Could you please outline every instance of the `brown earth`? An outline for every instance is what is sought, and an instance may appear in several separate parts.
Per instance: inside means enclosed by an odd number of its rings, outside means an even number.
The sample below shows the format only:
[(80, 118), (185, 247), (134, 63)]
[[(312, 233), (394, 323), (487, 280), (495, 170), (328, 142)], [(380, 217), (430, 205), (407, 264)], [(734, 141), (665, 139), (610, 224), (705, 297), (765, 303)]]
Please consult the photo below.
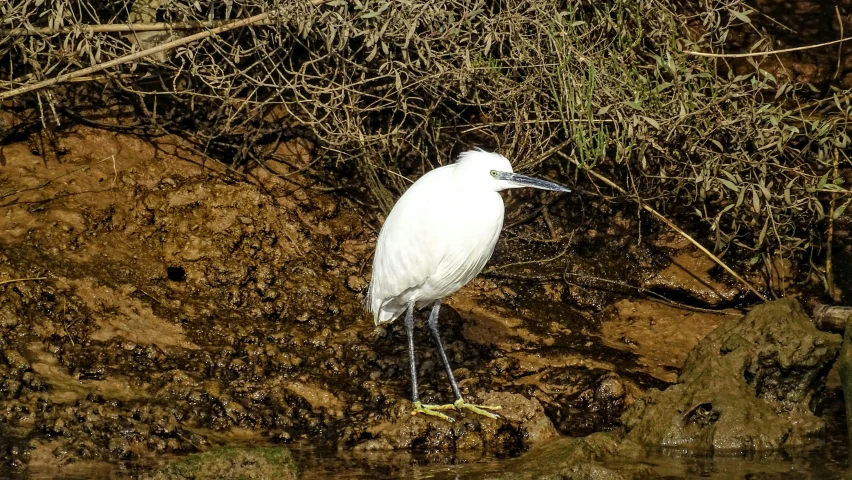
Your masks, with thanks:
[[(281, 160), (241, 176), (199, 155), (175, 137), (146, 138), (79, 126), (57, 135), (54, 154), (48, 155), (36, 140), (4, 146), (5, 165), (0, 172), (0, 365), (0, 424), (8, 426), (5, 454), (14, 461), (61, 465), (100, 460), (143, 459), (162, 454), (199, 452), (231, 440), (281, 442), (302, 439), (318, 445), (367, 451), (392, 449), (473, 450), (513, 454), (560, 434), (579, 435), (617, 427), (623, 410), (650, 387), (662, 388), (673, 381), (688, 352), (726, 316), (692, 311), (577, 284), (502, 281), (495, 275), (481, 277), (449, 299), (442, 313), (442, 334), (463, 393), (468, 399), (503, 405), (502, 418), (494, 420), (457, 413), (455, 424), (411, 414), (404, 333), (400, 324), (376, 328), (361, 306), (376, 232), (374, 213), (355, 200), (327, 190), (300, 170), (311, 161), (304, 142), (295, 140), (278, 148)], [(635, 247), (621, 228), (633, 228), (618, 212), (608, 212), (598, 229), (584, 226), (571, 256), (572, 273), (632, 281), (703, 304), (721, 305), (743, 294), (710, 273), (712, 265), (689, 266), (687, 279), (673, 265), (696, 258), (687, 247)], [(417, 340), (421, 394), (424, 402), (449, 402), (452, 396), (428, 336), (419, 322)], [(623, 247), (626, 257), (606, 259), (600, 252)], [(498, 263), (509, 254), (497, 250)]]

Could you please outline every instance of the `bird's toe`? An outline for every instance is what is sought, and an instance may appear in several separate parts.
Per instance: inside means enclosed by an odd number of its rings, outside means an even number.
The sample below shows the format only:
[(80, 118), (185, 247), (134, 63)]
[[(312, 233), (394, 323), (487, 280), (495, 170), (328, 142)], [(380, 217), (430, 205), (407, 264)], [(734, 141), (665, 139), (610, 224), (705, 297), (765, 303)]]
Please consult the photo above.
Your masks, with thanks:
[(458, 410), (465, 409), (473, 413), (494, 419), (500, 418), (499, 415), (489, 410), (501, 410), (502, 406), (483, 405), (479, 405), (468, 403), (461, 398), (454, 403), (454, 407)]
[(454, 422), (454, 418), (450, 417), (439, 410), (447, 410), (456, 408), (455, 404), (439, 405), (422, 404), (422, 403), (418, 401), (414, 403), (414, 410), (412, 411), (412, 415), (422, 414), (437, 417), (450, 422)]

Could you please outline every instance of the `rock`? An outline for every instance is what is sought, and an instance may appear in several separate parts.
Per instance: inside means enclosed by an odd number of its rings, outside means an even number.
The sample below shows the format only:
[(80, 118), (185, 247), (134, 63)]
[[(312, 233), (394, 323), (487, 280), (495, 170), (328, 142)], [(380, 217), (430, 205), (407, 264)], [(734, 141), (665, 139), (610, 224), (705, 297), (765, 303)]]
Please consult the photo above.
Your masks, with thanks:
[(448, 412), (457, 421), (449, 422), (424, 415), (411, 415), (411, 403), (403, 401), (394, 406), (388, 420), (369, 427), (367, 431), (372, 438), (359, 443), (355, 448), (362, 451), (408, 449), (414, 447), (425, 447), (432, 450), (483, 450), (487, 448), (505, 451), (517, 450), (525, 446), (550, 440), (558, 435), (555, 428), (538, 400), (528, 398), (519, 394), (500, 392), (486, 392), (477, 403), (502, 406), (499, 419), (492, 419), (465, 412)]
[(189, 456), (141, 477), (144, 480), (185, 480), (252, 479), (268, 479), (285, 480), (298, 478), (298, 470), (288, 449), (278, 447), (250, 448), (223, 447), (199, 454)]
[(847, 318), (847, 326), (843, 336), (843, 340), (842, 347), (837, 362), (838, 369), (843, 388), (846, 413), (847, 431), (848, 435), (852, 438), (852, 318)]
[(728, 321), (708, 335), (689, 355), (676, 384), (663, 391), (652, 391), (639, 399), (623, 414), (622, 420), (629, 432), (627, 438), (640, 443), (682, 448), (732, 450), (765, 450), (804, 444), (808, 436), (821, 432), (825, 423), (811, 412), (810, 405), (814, 397), (824, 386), (825, 378), (840, 349), (840, 336), (817, 331), (796, 299), (786, 298), (759, 306), (741, 318)]
[(529, 445), (538, 444), (550, 440), (558, 434), (551, 420), (545, 415), (545, 411), (538, 400), (527, 398), (518, 394), (502, 392), (490, 392), (483, 395), (483, 404), (490, 405), (499, 405), (503, 407), (499, 412), (500, 417), (517, 426)]

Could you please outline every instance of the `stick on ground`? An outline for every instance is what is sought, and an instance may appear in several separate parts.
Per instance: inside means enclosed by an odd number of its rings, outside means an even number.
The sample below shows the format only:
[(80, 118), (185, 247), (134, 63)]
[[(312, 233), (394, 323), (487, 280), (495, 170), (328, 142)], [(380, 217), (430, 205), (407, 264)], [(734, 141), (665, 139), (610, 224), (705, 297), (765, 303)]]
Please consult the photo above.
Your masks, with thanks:
[(31, 281), (37, 281), (44, 280), (48, 277), (32, 277), (30, 278), (20, 278), (1, 281), (0, 280), (0, 285), (1, 285), (18, 282)]

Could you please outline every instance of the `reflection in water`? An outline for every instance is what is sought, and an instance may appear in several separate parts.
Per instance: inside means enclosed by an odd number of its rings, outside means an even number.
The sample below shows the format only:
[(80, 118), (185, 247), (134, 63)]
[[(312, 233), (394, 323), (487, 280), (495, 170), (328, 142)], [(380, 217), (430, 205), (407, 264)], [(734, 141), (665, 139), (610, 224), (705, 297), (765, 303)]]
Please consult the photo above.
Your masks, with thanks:
[[(650, 467), (654, 478), (674, 479), (687, 478), (733, 479), (742, 478), (777, 479), (823, 479), (852, 478), (848, 445), (845, 435), (845, 416), (841, 391), (833, 390), (827, 394), (826, 407), (821, 415), (828, 425), (826, 438), (806, 448), (785, 450), (778, 452), (755, 452), (738, 454), (714, 455), (671, 448), (649, 451), (645, 458), (628, 460), (614, 459), (604, 462), (605, 466), (615, 470), (628, 470), (638, 464)], [(317, 449), (308, 444), (297, 442), (289, 445), (303, 473), (301, 479), (314, 480), (334, 478), (343, 480), (397, 478), (444, 480), (474, 480), (498, 478), (504, 473), (518, 473), (526, 471), (524, 455), (517, 458), (505, 458), (473, 452), (450, 453), (442, 452), (392, 452), (326, 451)], [(0, 462), (0, 479), (17, 478), (32, 480), (53, 479), (112, 479), (135, 478), (150, 467), (136, 464), (111, 465), (99, 464), (86, 468), (81, 465), (32, 467), (25, 472), (17, 472), (5, 462)], [(163, 464), (168, 459), (160, 459)]]
[[(846, 439), (836, 438), (822, 445), (806, 449), (760, 454), (738, 455), (704, 455), (673, 449), (651, 451), (648, 457), (639, 461), (626, 461), (614, 460), (604, 465), (615, 470), (625, 470), (639, 462), (650, 467), (654, 478), (676, 479), (697, 477), (715, 479), (757, 478), (764, 479), (834, 479), (843, 477), (852, 478), (852, 472), (848, 468)], [(442, 464), (430, 463), (429, 454), (401, 454), (384, 452), (372, 458), (348, 453), (344, 455), (304, 450), (299, 456), (304, 469), (303, 480), (315, 480), (331, 478), (351, 480), (386, 478), (403, 478), (445, 480), (455, 479), (476, 480), (499, 477), (503, 473), (515, 473), (523, 470), (523, 458), (506, 460), (491, 458), (480, 458), (472, 461), (444, 456)]]
[[(627, 470), (639, 463), (650, 467), (654, 478), (678, 479), (685, 478), (735, 479), (740, 478), (779, 479), (823, 479), (852, 478), (847, 441), (845, 437), (845, 416), (841, 390), (827, 392), (826, 406), (821, 416), (827, 423), (826, 437), (805, 448), (773, 452), (729, 453), (724, 455), (693, 452), (675, 448), (650, 450), (647, 457), (640, 460), (612, 460), (604, 465), (615, 470)], [(504, 459), (473, 454), (455, 455), (444, 453), (376, 452), (320, 452), (304, 446), (294, 445), (293, 449), (304, 471), (303, 479), (314, 480), (331, 478), (350, 479), (403, 478), (445, 480), (457, 479), (474, 480), (499, 478), (503, 473), (524, 472), (524, 457)]]

